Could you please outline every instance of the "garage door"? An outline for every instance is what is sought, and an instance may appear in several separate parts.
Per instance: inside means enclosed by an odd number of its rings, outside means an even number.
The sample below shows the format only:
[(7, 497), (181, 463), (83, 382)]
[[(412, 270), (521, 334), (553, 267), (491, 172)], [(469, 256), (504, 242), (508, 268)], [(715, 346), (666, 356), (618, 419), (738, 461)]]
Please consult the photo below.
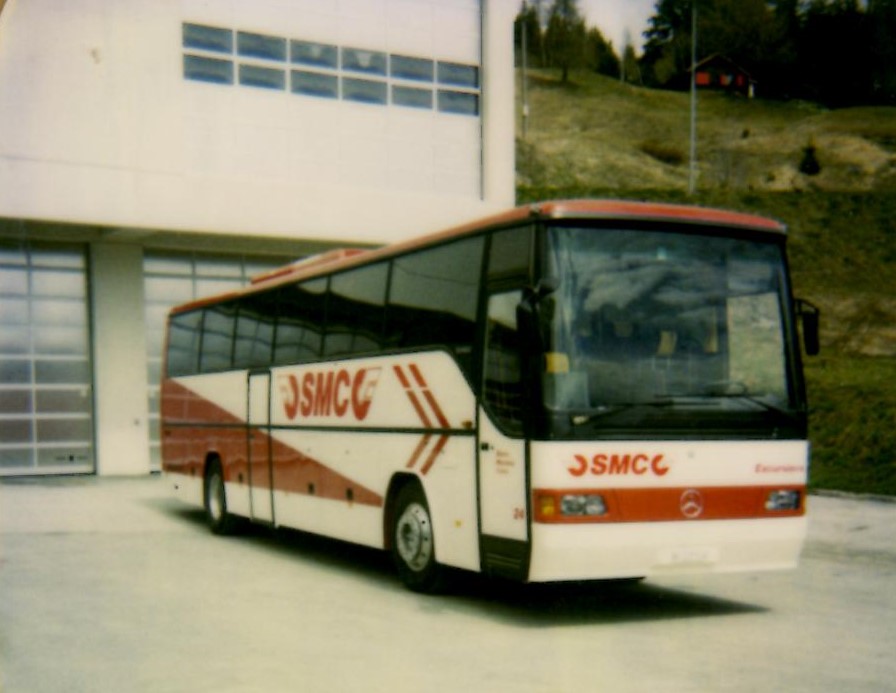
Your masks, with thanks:
[(94, 465), (90, 351), (85, 251), (81, 246), (44, 246), (19, 243), (0, 242), (0, 476), (93, 472)]

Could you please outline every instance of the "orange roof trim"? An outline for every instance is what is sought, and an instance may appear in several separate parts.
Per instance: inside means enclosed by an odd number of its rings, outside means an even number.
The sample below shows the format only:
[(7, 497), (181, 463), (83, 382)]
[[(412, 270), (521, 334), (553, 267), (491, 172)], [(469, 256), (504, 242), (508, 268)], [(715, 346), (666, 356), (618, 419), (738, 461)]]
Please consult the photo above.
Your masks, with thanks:
[(258, 284), (267, 282), (301, 271), (335, 263), (368, 252), (367, 250), (359, 248), (343, 248), (329, 251), (303, 258), (284, 266), (251, 277), (251, 284)]
[(652, 221), (686, 221), (692, 223), (756, 229), (784, 233), (787, 229), (781, 222), (767, 217), (751, 214), (691, 205), (613, 200), (591, 200), (584, 199), (551, 201), (530, 205), (534, 216), (551, 219), (574, 218), (598, 218), (609, 219), (613, 218)]

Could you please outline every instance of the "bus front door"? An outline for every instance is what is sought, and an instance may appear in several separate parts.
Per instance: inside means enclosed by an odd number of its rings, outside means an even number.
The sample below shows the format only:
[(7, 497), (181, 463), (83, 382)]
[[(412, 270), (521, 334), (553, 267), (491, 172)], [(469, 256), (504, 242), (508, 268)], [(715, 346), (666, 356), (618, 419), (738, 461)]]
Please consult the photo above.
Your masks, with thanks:
[(251, 519), (257, 521), (274, 523), (273, 486), (270, 428), (270, 399), (271, 377), (270, 372), (249, 373), (248, 380), (248, 400), (247, 437)]
[(523, 433), (523, 376), (520, 357), (520, 334), (517, 326), (516, 307), (523, 296), (520, 290), (495, 292), (489, 297), (487, 323), (485, 332), (483, 405), (479, 413), (479, 441), (480, 561), (483, 572), (519, 580), (527, 579), (530, 554), (527, 445)]

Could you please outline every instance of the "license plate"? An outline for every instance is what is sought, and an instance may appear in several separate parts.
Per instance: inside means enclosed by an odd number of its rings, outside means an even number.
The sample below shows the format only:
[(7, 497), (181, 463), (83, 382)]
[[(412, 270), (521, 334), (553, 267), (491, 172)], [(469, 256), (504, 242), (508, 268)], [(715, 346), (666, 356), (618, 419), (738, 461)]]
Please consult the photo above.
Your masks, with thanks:
[(701, 564), (709, 564), (716, 563), (719, 559), (719, 552), (717, 548), (713, 547), (705, 547), (694, 546), (690, 547), (678, 547), (662, 550), (659, 557), (659, 564), (669, 566)]

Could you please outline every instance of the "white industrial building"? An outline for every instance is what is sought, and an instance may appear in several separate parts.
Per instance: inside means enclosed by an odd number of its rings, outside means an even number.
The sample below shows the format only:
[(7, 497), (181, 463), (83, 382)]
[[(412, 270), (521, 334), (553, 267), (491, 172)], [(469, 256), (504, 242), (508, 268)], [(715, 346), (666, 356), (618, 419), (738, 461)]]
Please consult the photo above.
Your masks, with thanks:
[(512, 22), (518, 3), (505, 0), (0, 0), (0, 475), (77, 473), (144, 474), (158, 468), (158, 385), (165, 313), (171, 305), (234, 287), (268, 267), (334, 246), (382, 244), (436, 230), (511, 206), (514, 202)]

